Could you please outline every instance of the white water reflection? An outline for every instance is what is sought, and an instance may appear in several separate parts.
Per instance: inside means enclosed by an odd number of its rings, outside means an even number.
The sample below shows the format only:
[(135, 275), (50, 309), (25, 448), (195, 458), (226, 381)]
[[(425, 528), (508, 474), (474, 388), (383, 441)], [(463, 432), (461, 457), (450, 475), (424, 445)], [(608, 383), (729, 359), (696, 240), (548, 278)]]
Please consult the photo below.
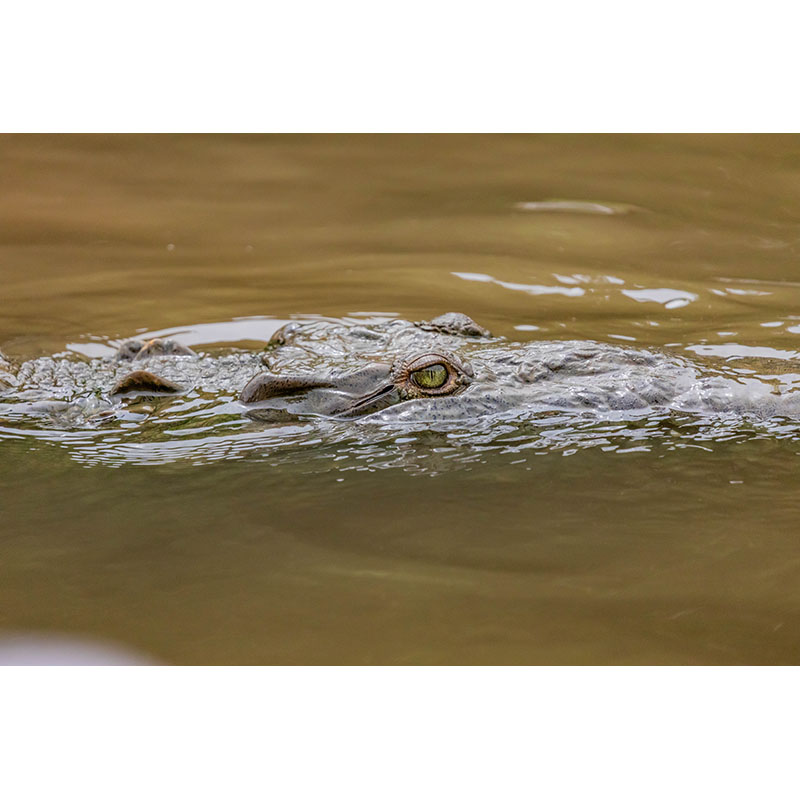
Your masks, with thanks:
[(533, 295), (562, 295), (570, 297), (578, 297), (585, 294), (585, 289), (578, 287), (548, 286), (529, 284), (524, 284), (502, 281), (486, 274), (480, 273), (452, 272), (451, 274), (463, 280), (478, 282), (489, 283), (514, 291), (518, 291)]
[(719, 345), (713, 345), (707, 344), (686, 346), (685, 349), (704, 356), (712, 356), (731, 360), (741, 358), (766, 358), (784, 360), (795, 360), (800, 358), (798, 351), (777, 349), (772, 347), (743, 345), (734, 343)]
[(731, 287), (727, 287), (723, 289), (711, 288), (708, 290), (717, 296), (724, 297), (727, 295), (740, 296), (770, 296), (772, 292), (758, 290), (738, 289)]
[[(87, 337), (88, 341), (73, 342), (66, 344), (66, 351), (90, 358), (102, 358), (112, 356), (123, 341), (128, 338), (173, 338), (182, 344), (193, 347), (200, 345), (248, 343), (268, 343), (275, 332), (292, 320), (308, 321), (332, 319), (321, 315), (298, 314), (287, 318), (278, 318), (267, 316), (248, 316), (220, 322), (202, 323), (183, 325), (160, 329), (139, 328), (129, 337), (118, 339), (99, 340), (96, 336)], [(347, 322), (356, 321), (365, 324), (371, 324), (397, 318), (397, 313), (377, 312), (354, 312), (342, 318)]]
[[(234, 319), (222, 322), (202, 323), (152, 330), (145, 328), (140, 328), (128, 338), (172, 338), (188, 346), (217, 343), (258, 342), (267, 343), (273, 334), (289, 320), (265, 316), (253, 316)], [(67, 351), (91, 358), (100, 358), (112, 356), (123, 339), (109, 339), (104, 342), (97, 341), (97, 337), (91, 337), (92, 341), (72, 342), (66, 345)]]
[(698, 295), (691, 292), (678, 290), (667, 288), (654, 288), (652, 289), (625, 289), (621, 290), (622, 294), (638, 302), (649, 302), (661, 304), (668, 309), (675, 309), (687, 306), (698, 299)]
[(548, 199), (540, 201), (520, 202), (513, 206), (519, 210), (531, 212), (577, 214), (608, 216), (629, 214), (635, 211), (642, 211), (639, 207), (629, 204), (614, 202), (599, 202), (559, 199)]
[(53, 632), (7, 631), (0, 633), (0, 666), (140, 666), (157, 664), (155, 659), (126, 645), (93, 637)]

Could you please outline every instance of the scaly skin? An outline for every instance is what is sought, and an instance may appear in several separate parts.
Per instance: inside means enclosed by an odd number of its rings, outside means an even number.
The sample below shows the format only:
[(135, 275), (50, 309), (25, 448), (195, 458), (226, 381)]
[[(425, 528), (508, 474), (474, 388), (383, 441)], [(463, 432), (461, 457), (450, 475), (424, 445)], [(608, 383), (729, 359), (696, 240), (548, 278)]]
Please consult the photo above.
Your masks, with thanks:
[(769, 382), (704, 369), (685, 358), (661, 352), (582, 341), (511, 342), (494, 336), (463, 314), (446, 314), (431, 321), (415, 323), (395, 320), (369, 325), (327, 321), (293, 322), (277, 332), (264, 353), (235, 353), (215, 357), (197, 354), (175, 341), (125, 342), (115, 358), (78, 361), (63, 357), (38, 359), (22, 364), (14, 377), (6, 362), (0, 361), (0, 390), (18, 415), (69, 414), (86, 420), (116, 415), (133, 399), (163, 395), (215, 395), (227, 401), (237, 400), (242, 414), (273, 422), (311, 415), (349, 419), (368, 416), (379, 422), (466, 421), (493, 415), (508, 415), (516, 419), (554, 411), (584, 412), (615, 418), (667, 411), (765, 418), (774, 415), (800, 417), (798, 393), (778, 394)]

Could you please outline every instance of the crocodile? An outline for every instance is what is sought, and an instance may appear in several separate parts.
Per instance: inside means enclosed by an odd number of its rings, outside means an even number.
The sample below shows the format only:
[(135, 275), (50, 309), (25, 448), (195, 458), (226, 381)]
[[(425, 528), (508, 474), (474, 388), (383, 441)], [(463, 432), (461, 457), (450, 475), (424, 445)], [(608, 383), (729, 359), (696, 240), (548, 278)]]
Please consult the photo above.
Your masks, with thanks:
[(110, 419), (134, 420), (143, 403), (178, 397), (210, 402), (255, 420), (276, 424), (300, 418), (368, 419), (384, 423), (451, 421), (463, 426), (473, 419), (494, 416), (523, 419), (554, 412), (574, 412), (614, 419), (645, 416), (655, 411), (764, 418), (778, 416), (800, 418), (800, 396), (791, 381), (780, 384), (757, 378), (752, 370), (709, 366), (670, 352), (590, 341), (512, 341), (492, 334), (465, 314), (451, 312), (421, 323), (389, 318), (369, 324), (348, 320), (291, 321), (275, 333), (263, 351), (200, 353), (173, 339), (127, 340), (112, 357), (81, 360), (69, 355), (33, 359), (15, 367), (0, 357), (0, 417), (40, 417), (65, 425), (102, 424)]

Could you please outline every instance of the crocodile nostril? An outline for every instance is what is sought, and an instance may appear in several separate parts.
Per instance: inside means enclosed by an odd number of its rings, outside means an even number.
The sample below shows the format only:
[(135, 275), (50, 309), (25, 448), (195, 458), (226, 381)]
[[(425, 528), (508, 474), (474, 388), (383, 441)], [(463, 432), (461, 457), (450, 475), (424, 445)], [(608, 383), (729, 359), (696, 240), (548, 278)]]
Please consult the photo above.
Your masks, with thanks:
[(244, 403), (258, 403), (272, 398), (287, 397), (305, 392), (312, 389), (321, 388), (332, 388), (333, 384), (329, 381), (316, 378), (312, 376), (281, 376), (265, 373), (252, 378), (241, 392), (239, 400)]

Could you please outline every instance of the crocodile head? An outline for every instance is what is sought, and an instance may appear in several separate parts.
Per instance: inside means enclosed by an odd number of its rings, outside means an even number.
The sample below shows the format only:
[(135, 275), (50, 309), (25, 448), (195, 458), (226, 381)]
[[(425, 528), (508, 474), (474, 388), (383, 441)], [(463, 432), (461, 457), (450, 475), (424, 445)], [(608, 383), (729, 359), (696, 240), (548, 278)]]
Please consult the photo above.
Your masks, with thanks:
[[(321, 319), (291, 322), (276, 332), (263, 352), (243, 351), (199, 355), (172, 340), (131, 341), (123, 344), (116, 357), (83, 361), (68, 357), (38, 358), (20, 365), (15, 374), (0, 368), (0, 415), (52, 415), (71, 427), (83, 420), (138, 419), (172, 408), (175, 414), (193, 414), (200, 408), (277, 423), (306, 416), (347, 420), (366, 417), (376, 423), (428, 425), (441, 422), (470, 431), (474, 420), (521, 419), (562, 412), (616, 417), (666, 412), (797, 416), (800, 412), (800, 393), (775, 394), (775, 386), (754, 378), (744, 380), (738, 373), (704, 372), (699, 365), (673, 353), (587, 341), (544, 341), (516, 342), (492, 336), (466, 315), (450, 313), (422, 323), (386, 318), (369, 322)], [(147, 399), (160, 396), (166, 399), (153, 403)]]
[(288, 416), (307, 414), (341, 417), (363, 416), (407, 400), (453, 396), (464, 390), (475, 376), (472, 368), (453, 354), (444, 351), (413, 354), (390, 364), (376, 363), (353, 372), (326, 376), (263, 373), (253, 378), (241, 392), (240, 401), (251, 407), (248, 415), (261, 419), (275, 420)]

